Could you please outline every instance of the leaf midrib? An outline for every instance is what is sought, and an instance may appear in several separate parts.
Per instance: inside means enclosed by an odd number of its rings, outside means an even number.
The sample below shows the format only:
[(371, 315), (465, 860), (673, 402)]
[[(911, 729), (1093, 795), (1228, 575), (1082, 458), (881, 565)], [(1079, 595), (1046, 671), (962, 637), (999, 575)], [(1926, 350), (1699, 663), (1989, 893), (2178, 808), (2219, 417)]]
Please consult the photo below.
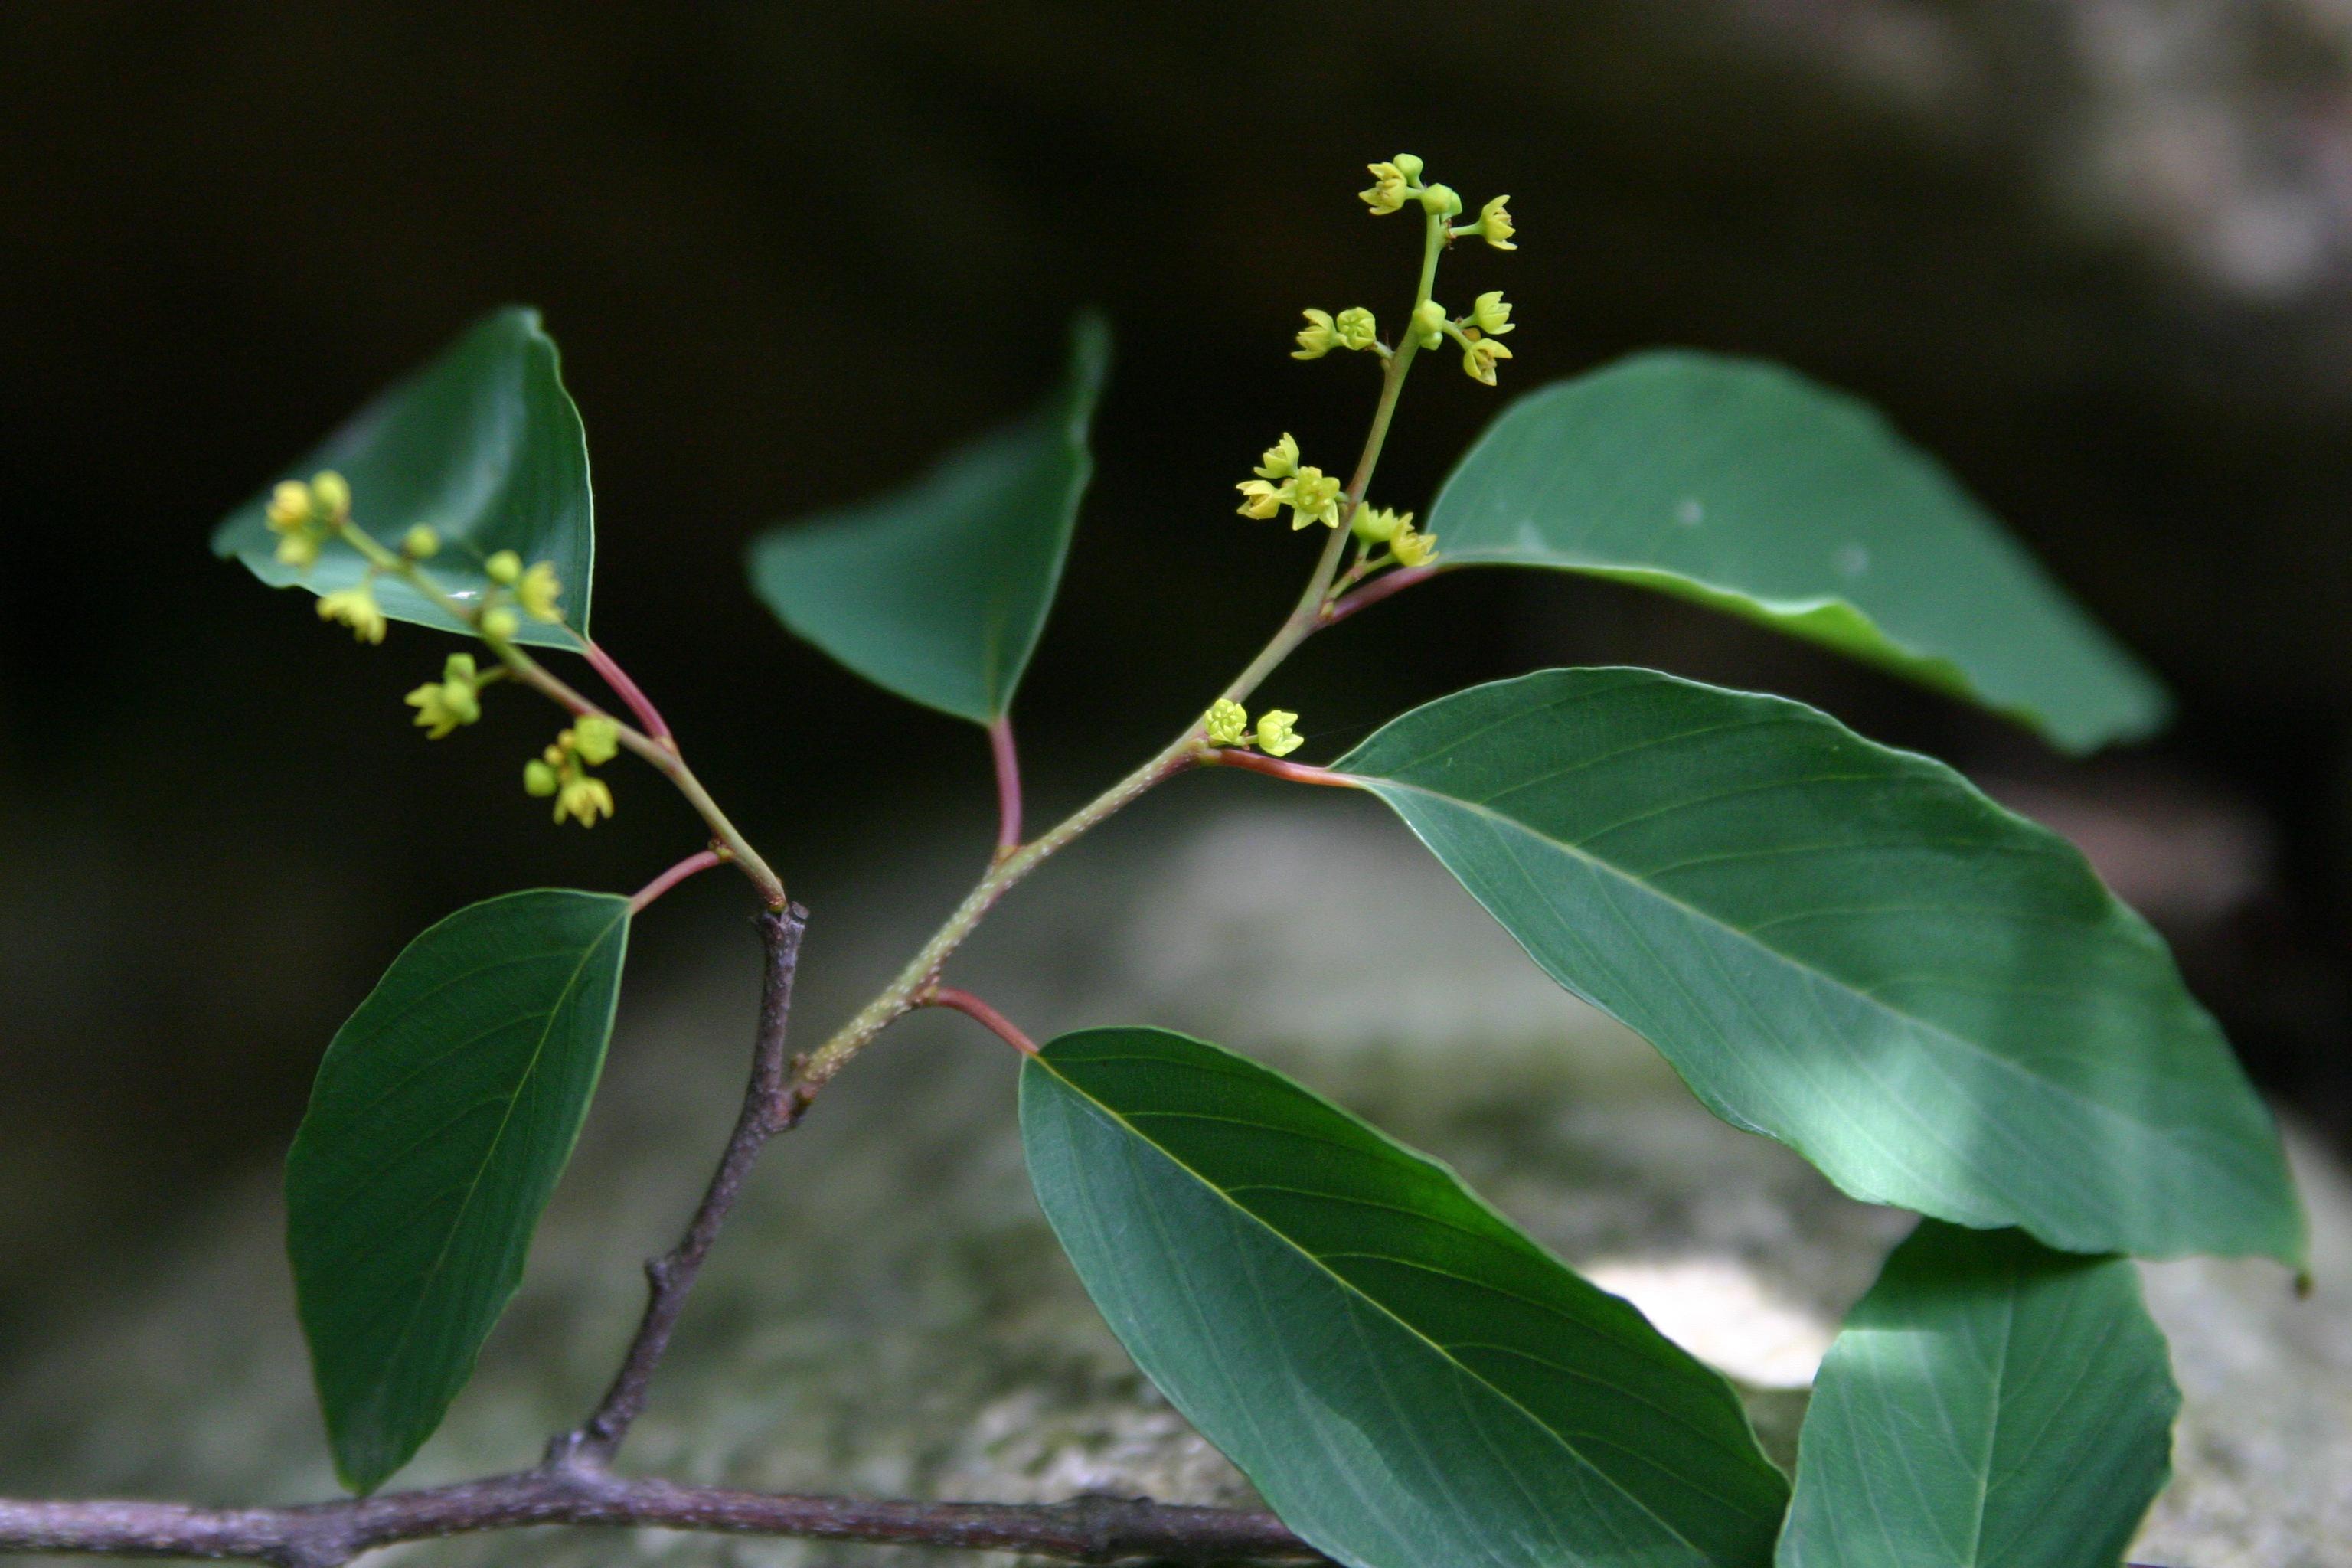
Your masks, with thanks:
[[(1414, 1324), (1341, 1275), (1259, 1215), (1234, 1200), (1222, 1187), (1061, 1071), (1042, 1054), (1031, 1060), (1185, 1174), (1332, 1281), (1342, 1293), (1360, 1300), (1422, 1342), (1447, 1364), (1504, 1402), (1581, 1468), (1627, 1500), (1704, 1563), (1716, 1561), (1711, 1552), (1690, 1540), (1613, 1476), (1598, 1466), (1521, 1402), (1457, 1358)], [(1727, 1508), (1737, 1507), (1728, 1499), (1716, 1498)], [(1690, 1485), (1689, 1477), (1675, 1477)]]
[[(546, 1013), (546, 1022), (511, 1092), (506, 1096), (506, 1108), (467, 1187), (457, 1212), (450, 1221), (440, 1250), (421, 1278), (406, 1321), (383, 1361), (387, 1368), (397, 1363), (413, 1335), (429, 1293), (439, 1278), (489, 1167), (499, 1152), (524, 1089), (538, 1071), (557, 1019), (564, 1011), (590, 961), (626, 917), (625, 910), (610, 921), (583, 950), (580, 957)], [(384, 1387), (389, 1374), (372, 1384), (377, 1391)]]
[(2100, 1119), (2112, 1120), (2172, 1144), (2175, 1141), (2172, 1129), (2134, 1119), (2124, 1110), (2085, 1097), (2080, 1090), (1937, 1023), (1894, 1005), (1706, 910), (1677, 898), (1624, 868), (1486, 805), (1391, 777), (1370, 774), (1351, 774), (1376, 794), (1392, 790), (1411, 794), (1469, 814), (1528, 837), (1607, 875), (1629, 888), (1760, 952), (1795, 972), (1811, 977), (1895, 1020), (1914, 1026), (2032, 1082), (2045, 1086)]

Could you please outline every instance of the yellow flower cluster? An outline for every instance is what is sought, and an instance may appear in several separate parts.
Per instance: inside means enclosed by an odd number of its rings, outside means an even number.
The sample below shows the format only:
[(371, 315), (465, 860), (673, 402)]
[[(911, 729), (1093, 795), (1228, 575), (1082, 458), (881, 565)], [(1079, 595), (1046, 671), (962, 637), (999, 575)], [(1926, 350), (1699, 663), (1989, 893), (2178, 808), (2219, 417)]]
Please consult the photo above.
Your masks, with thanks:
[(1342, 485), (1336, 477), (1327, 475), (1318, 467), (1299, 464), (1299, 449), (1293, 437), (1285, 432), (1278, 443), (1263, 453), (1260, 463), (1253, 471), (1256, 478), (1236, 483), (1244, 498), (1237, 510), (1245, 517), (1271, 519), (1285, 506), (1292, 508), (1294, 531), (1318, 521), (1334, 529), (1339, 525)]
[(351, 495), (347, 482), (335, 471), (324, 470), (307, 482), (289, 479), (276, 484), (264, 509), (268, 528), (278, 536), (276, 557), (279, 563), (305, 571), (316, 563), (325, 540), (349, 521)]
[(427, 731), (427, 739), (441, 740), (458, 727), (475, 723), (480, 718), (479, 691), (483, 679), (471, 654), (456, 653), (447, 657), (441, 682), (420, 685), (406, 695), (405, 703), (419, 710), (414, 722)]
[(1219, 699), (1203, 718), (1203, 734), (1212, 744), (1221, 747), (1255, 748), (1276, 759), (1297, 750), (1304, 742), (1294, 729), (1297, 714), (1276, 709), (1263, 714), (1253, 728), (1244, 707), (1230, 699)]
[[(1359, 195), (1375, 216), (1401, 211), (1409, 198), (1417, 199), (1425, 212), (1444, 221), (1459, 216), (1464, 206), (1457, 194), (1443, 184), (1421, 184), (1424, 162), (1416, 156), (1401, 153), (1391, 160), (1367, 165), (1374, 184)], [(1493, 198), (1483, 205), (1478, 222), (1470, 225), (1447, 226), (1447, 238), (1481, 237), (1496, 249), (1514, 250), (1515, 226), (1507, 207), (1508, 195)]]
[(1350, 530), (1366, 546), (1387, 545), (1390, 554), (1389, 559), (1374, 559), (1372, 565), (1393, 563), (1408, 567), (1422, 565), (1435, 556), (1436, 536), (1414, 529), (1412, 511), (1399, 513), (1386, 509), (1359, 508), (1350, 521)]
[(1376, 320), (1370, 311), (1360, 307), (1342, 310), (1336, 318), (1321, 310), (1308, 309), (1303, 312), (1309, 324), (1296, 335), (1299, 347), (1290, 357), (1303, 361), (1321, 358), (1336, 347), (1359, 352), (1375, 347), (1378, 342)]
[(611, 817), (614, 811), (614, 802), (606, 783), (586, 770), (612, 761), (619, 747), (619, 725), (608, 717), (593, 714), (582, 716), (525, 767), (524, 781), (527, 794), (554, 799), (553, 820), (559, 825), (570, 817), (591, 828), (600, 817)]

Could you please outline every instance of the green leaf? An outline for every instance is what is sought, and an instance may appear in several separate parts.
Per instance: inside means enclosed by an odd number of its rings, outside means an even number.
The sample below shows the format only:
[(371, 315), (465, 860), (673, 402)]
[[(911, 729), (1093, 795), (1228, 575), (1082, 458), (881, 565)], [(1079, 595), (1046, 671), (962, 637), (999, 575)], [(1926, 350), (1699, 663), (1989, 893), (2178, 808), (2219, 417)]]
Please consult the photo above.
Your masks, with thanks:
[[(500, 550), (512, 550), (527, 563), (551, 561), (563, 587), (562, 609), (571, 626), (587, 635), (593, 560), (593, 505), (584, 434), (576, 408), (560, 380), (558, 352), (533, 310), (511, 306), (488, 316), (431, 363), (384, 393), (280, 477), (307, 479), (320, 469), (335, 468), (352, 484), (353, 521), (387, 548), (396, 548), (412, 525), (429, 524), (440, 532), (444, 546), (429, 568), (441, 586), (461, 599), (477, 598), (488, 585), (483, 563)], [(238, 559), (266, 584), (326, 592), (359, 583), (365, 566), (356, 551), (331, 541), (308, 573), (279, 563), (265, 514), (267, 489), (220, 523), (212, 542), (217, 556)], [(387, 617), (460, 632), (464, 626), (401, 582), (383, 579), (376, 588)], [(525, 619), (517, 640), (554, 648), (576, 646), (564, 629)]]
[(1386, 801), (1555, 980), (1646, 1036), (1718, 1116), (1794, 1146), (1852, 1195), (1979, 1226), (2018, 1225), (2062, 1249), (2165, 1257), (2203, 1251), (2300, 1258), (2302, 1229), (2274, 1129), (2212, 1020), (2188, 994), (2159, 937), (2105, 889), (2071, 845), (1994, 804), (1944, 764), (1864, 741), (1814, 709), (1634, 669), (1563, 669), (1474, 688), (1400, 717), (1337, 764)]
[(1063, 1036), (1023, 1068), (1020, 1121), (1032, 1178), (1045, 1210), (1096, 1303), (1139, 1365), (1200, 1431), (1236, 1461), (1293, 1530), (1343, 1563), (1393, 1568), (1430, 1564), (1762, 1564), (1781, 1519), (1787, 1492), (1727, 1383), (1659, 1335), (1633, 1307), (1575, 1276), (1479, 1200), (1451, 1173), (1277, 1074), (1213, 1046), (1160, 1030), (1115, 1027)]
[(2156, 680), (2083, 613), (1936, 460), (1906, 442), (1869, 407), (1773, 364), (1682, 352), (1649, 353), (1532, 394), (1507, 409), (1465, 458), (1432, 507), (1446, 563), (1543, 566), (1628, 581), (1699, 602), (1809, 638), (2027, 723), (2069, 751), (2145, 736), (2162, 725), (2168, 702)]
[(544, 889), (512, 894), (467, 907), (425, 931), (406, 948), (330, 1045), (288, 1163), (289, 1240), (299, 1309), (339, 1474), (353, 1490), (369, 1491), (399, 1469), (427, 1438), (471, 1373), (478, 1350), (518, 1287), (535, 1225), (571, 1153), (598, 1079), (614, 1016), (630, 919), (630, 901), (618, 896)]
[(2130, 1262), (2053, 1254), (2016, 1231), (1972, 1232), (1928, 1221), (1892, 1255), (1877, 1283), (1857, 1306), (1822, 1365), (1802, 1429), (1794, 1500), (1777, 1562), (1790, 1568), (2114, 1568), (2169, 1472), (2170, 1426), (2179, 1405), (2162, 1334), (2147, 1313)]
[(871, 501), (768, 533), (751, 547), (750, 569), (753, 590), (789, 628), (861, 676), (909, 700), (987, 726), (1005, 715), (1041, 633), (1060, 578), (1080, 502), (1093, 468), (1087, 435), (1108, 365), (1108, 331), (1100, 318), (1088, 313), (1075, 322), (1067, 382), (1058, 393), (1026, 419), (961, 447), (916, 483)]

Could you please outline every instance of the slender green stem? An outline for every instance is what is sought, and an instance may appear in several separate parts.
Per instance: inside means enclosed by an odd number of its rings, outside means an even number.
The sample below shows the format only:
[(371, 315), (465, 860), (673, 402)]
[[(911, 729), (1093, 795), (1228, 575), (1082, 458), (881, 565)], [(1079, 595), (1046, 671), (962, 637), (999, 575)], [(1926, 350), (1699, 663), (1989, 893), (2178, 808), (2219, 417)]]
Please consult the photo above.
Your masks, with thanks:
[(668, 738), (656, 740), (613, 715), (559, 679), (510, 640), (488, 637), (480, 626), (484, 605), (467, 605), (448, 594), (415, 562), (389, 551), (348, 520), (337, 524), (338, 535), (360, 552), (377, 573), (397, 576), (451, 617), (472, 628), (515, 678), (577, 716), (596, 716), (613, 723), (621, 744), (661, 773), (701, 817), (716, 840), (750, 879), (769, 909), (782, 910), (788, 901), (782, 881), (724, 814)]

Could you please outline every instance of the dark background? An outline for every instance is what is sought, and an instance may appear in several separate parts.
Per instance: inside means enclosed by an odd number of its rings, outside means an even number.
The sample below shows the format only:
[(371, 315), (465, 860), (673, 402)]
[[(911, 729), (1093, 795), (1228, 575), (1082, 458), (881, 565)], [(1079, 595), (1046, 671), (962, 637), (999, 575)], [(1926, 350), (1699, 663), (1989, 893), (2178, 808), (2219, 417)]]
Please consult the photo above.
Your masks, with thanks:
[[(1094, 487), (1063, 596), (1018, 710), (1042, 817), (1156, 745), (1269, 630), (1305, 572), (1312, 542), (1231, 515), (1231, 483), (1284, 427), (1315, 454), (1352, 452), (1373, 391), (1361, 363), (1285, 358), (1300, 306), (1402, 308), (1415, 231), (1363, 216), (1363, 163), (1410, 148), (1472, 202), (1509, 191), (1523, 248), (1456, 253), (1448, 290), (1506, 288), (1520, 311), (1503, 395), (1661, 342), (1770, 355), (1872, 397), (1958, 471), (2179, 692), (2178, 728), (2137, 753), (2076, 765), (1938, 700), (1705, 613), (1591, 583), (1476, 573), (1419, 591), (1313, 647), (1273, 688), (1327, 757), (1412, 700), (1542, 662), (1631, 660), (1817, 700), (1874, 736), (1937, 750), (2072, 832), (2162, 925), (2264, 1082), (2320, 1124), (2346, 1131), (2352, 685), (2352, 38), (2316, 0), (2210, 6), (1724, 0), (1327, 5), (920, 4), (158, 6), (0, 5), (0, 1216), (18, 1281), (100, 1226), (162, 1226), (216, 1173), (283, 1145), (322, 1043), (406, 935), (459, 903), (533, 881), (628, 889), (696, 842), (694, 822), (650, 777), (617, 769), (619, 820), (556, 834), (514, 781), (553, 719), (522, 702), (430, 747), (398, 702), (446, 648), (412, 627), (367, 650), (207, 552), (212, 523), (368, 396), (499, 302), (542, 307), (589, 429), (601, 519), (598, 635), (659, 698), (712, 787), (816, 909), (892, 897), (856, 879), (860, 847), (968, 820), (976, 850), (990, 830), (984, 751), (971, 729), (869, 692), (781, 634), (741, 588), (741, 548), (760, 526), (891, 484), (1045, 386), (1075, 306), (1105, 305), (1120, 340)], [(1500, 400), (1437, 361), (1413, 382), (1376, 497), (1417, 507)], [(730, 908), (716, 878), (679, 897)]]

